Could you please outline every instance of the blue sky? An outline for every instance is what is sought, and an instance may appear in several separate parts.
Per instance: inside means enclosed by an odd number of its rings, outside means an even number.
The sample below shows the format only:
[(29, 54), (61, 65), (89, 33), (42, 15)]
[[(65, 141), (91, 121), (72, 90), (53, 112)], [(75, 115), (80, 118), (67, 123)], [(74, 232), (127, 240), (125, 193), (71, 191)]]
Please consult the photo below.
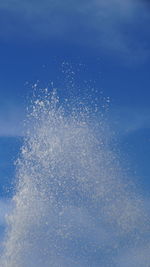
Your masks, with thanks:
[(23, 121), (25, 117), (26, 107), (32, 94), (32, 85), (39, 80), (39, 87), (45, 87), (54, 83), (62, 100), (66, 97), (70, 97), (70, 90), (76, 96), (92, 95), (92, 88), (98, 89), (96, 95), (99, 101), (103, 96), (111, 98), (110, 107), (107, 115), (110, 124), (117, 136), (117, 141), (122, 157), (122, 162), (126, 162), (127, 168), (129, 173), (137, 183), (142, 194), (148, 202), (149, 198), (150, 184), (149, 178), (150, 174), (149, 160), (150, 156), (150, 80), (149, 76), (150, 64), (150, 6), (148, 1), (132, 0), (123, 1), (119, 0), (86, 0), (66, 0), (62, 1), (58, 0), (29, 0), (24, 1), (16, 0), (1, 0), (0, 5), (0, 70), (1, 74), (0, 85), (0, 200), (0, 207), (2, 219), (0, 217), (1, 233), (5, 227), (4, 212), (10, 209), (9, 199), (13, 193), (14, 169), (13, 163), (17, 157), (22, 142), (23, 130)]

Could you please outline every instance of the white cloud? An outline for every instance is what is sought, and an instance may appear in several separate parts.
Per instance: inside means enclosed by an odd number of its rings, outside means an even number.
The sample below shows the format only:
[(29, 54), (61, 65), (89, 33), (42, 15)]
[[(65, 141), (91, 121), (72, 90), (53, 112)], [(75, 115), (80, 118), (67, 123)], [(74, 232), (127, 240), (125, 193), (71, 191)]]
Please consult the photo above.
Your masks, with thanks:
[(23, 134), (23, 126), (24, 112), (21, 108), (13, 106), (10, 103), (10, 105), (3, 108), (4, 107), (0, 107), (0, 136), (22, 136)]
[(12, 199), (1, 198), (0, 201), (0, 256), (3, 250), (3, 245), (5, 230), (7, 226), (6, 221), (6, 217), (11, 213), (13, 206), (11, 200)]
[[(132, 52), (132, 57), (145, 58), (148, 53), (148, 44), (146, 40), (149, 33), (149, 19), (148, 12), (142, 1), (125, 0), (127, 1), (116, 0), (98, 1), (99, 0), (87, 1), (71, 1), (67, 0), (63, 1), (58, 0), (32, 1), (6, 0), (0, 2), (0, 10), (2, 14), (4, 13), (6, 18), (2, 20), (1, 38), (10, 38), (17, 33), (22, 34), (20, 35), (34, 40), (41, 39), (57, 38), (67, 42), (80, 43), (86, 45), (90, 45), (94, 48), (100, 49), (105, 47), (109, 50), (126, 55)], [(136, 33), (136, 32), (138, 32), (138, 37)]]
[(5, 226), (6, 224), (6, 215), (9, 214), (12, 209), (12, 205), (11, 200), (7, 199), (3, 199), (5, 198), (1, 199), (0, 200), (0, 226)]
[(112, 109), (109, 115), (110, 124), (112, 124), (115, 129), (116, 126), (116, 132), (120, 132), (119, 133), (124, 135), (136, 132), (137, 131), (143, 129), (150, 129), (150, 110), (148, 109), (142, 108), (144, 109), (137, 108), (125, 107), (121, 107), (118, 109)]

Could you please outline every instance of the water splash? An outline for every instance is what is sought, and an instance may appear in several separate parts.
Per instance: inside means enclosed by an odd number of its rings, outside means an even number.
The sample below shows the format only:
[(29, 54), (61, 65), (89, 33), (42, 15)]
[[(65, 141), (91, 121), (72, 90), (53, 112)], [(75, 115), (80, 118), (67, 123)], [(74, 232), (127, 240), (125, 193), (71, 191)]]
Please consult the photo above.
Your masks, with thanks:
[(60, 104), (56, 91), (50, 94), (46, 90), (45, 94), (33, 100), (32, 106), (28, 115), (28, 126), (26, 137), (22, 148), (20, 157), (17, 162), (17, 186), (14, 198), (15, 207), (12, 213), (8, 218), (8, 230), (5, 242), (3, 255), (1, 259), (1, 266), (6, 267), (52, 267), (117, 266), (115, 259), (119, 250), (124, 249), (128, 246), (132, 247), (134, 243), (138, 242), (137, 232), (142, 231), (144, 217), (142, 209), (142, 203), (130, 187), (123, 182), (123, 175), (117, 155), (110, 148), (104, 122), (102, 116), (96, 118), (87, 107), (83, 105), (77, 108), (66, 108)]

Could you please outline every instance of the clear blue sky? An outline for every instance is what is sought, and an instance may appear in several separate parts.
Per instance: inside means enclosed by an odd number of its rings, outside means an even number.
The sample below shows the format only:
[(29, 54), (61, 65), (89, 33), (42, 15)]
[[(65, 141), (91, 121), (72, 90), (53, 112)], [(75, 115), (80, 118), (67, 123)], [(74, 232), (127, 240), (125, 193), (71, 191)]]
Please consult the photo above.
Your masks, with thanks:
[[(59, 92), (62, 99), (69, 95), (70, 81), (62, 71), (62, 62), (68, 62), (75, 73), (74, 78), (74, 88), (78, 88), (76, 94), (84, 94), (85, 88), (90, 95), (92, 86), (98, 89), (98, 98), (103, 90), (103, 95), (111, 98), (110, 111), (108, 115), (110, 122), (118, 137), (118, 142), (121, 152), (128, 162), (129, 172), (139, 184), (143, 195), (149, 198), (150, 184), (150, 167), (149, 163), (150, 153), (150, 26), (150, 5), (148, 1), (132, 0), (123, 1), (119, 0), (91, 0), (66, 0), (62, 1), (58, 0), (24, 0), (1, 0), (0, 5), (0, 125), (0, 197), (2, 201), (0, 209), (5, 211), (5, 199), (12, 195), (13, 187), (14, 169), (13, 162), (16, 158), (22, 141), (22, 126), (25, 115), (25, 109), (32, 92), (32, 86), (38, 79), (42, 88), (53, 82)], [(3, 216), (0, 216), (1, 230), (5, 225)], [(85, 87), (87, 82), (89, 89)], [(9, 187), (10, 191), (6, 192)]]

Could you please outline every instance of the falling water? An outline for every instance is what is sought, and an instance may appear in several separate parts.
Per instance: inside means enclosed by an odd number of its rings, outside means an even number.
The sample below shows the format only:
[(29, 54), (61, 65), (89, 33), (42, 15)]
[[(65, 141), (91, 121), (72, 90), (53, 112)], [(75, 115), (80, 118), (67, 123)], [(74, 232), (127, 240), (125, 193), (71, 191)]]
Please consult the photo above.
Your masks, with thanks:
[(128, 185), (121, 168), (117, 154), (113, 150), (109, 143), (108, 133), (102, 116), (83, 105), (71, 107), (66, 100), (66, 106), (61, 104), (55, 90), (51, 94), (46, 91), (44, 94), (33, 100), (28, 116), (27, 123), (27, 131), (23, 146), (17, 163), (16, 192), (13, 199), (15, 207), (11, 215), (7, 217), (8, 228), (5, 240), (4, 251), (1, 260), (1, 267), (80, 267), (117, 266), (117, 260), (118, 251), (133, 246), (133, 238), (135, 243), (138, 242), (137, 233), (141, 231), (144, 218), (142, 214), (142, 202), (133, 191), (132, 186)]

